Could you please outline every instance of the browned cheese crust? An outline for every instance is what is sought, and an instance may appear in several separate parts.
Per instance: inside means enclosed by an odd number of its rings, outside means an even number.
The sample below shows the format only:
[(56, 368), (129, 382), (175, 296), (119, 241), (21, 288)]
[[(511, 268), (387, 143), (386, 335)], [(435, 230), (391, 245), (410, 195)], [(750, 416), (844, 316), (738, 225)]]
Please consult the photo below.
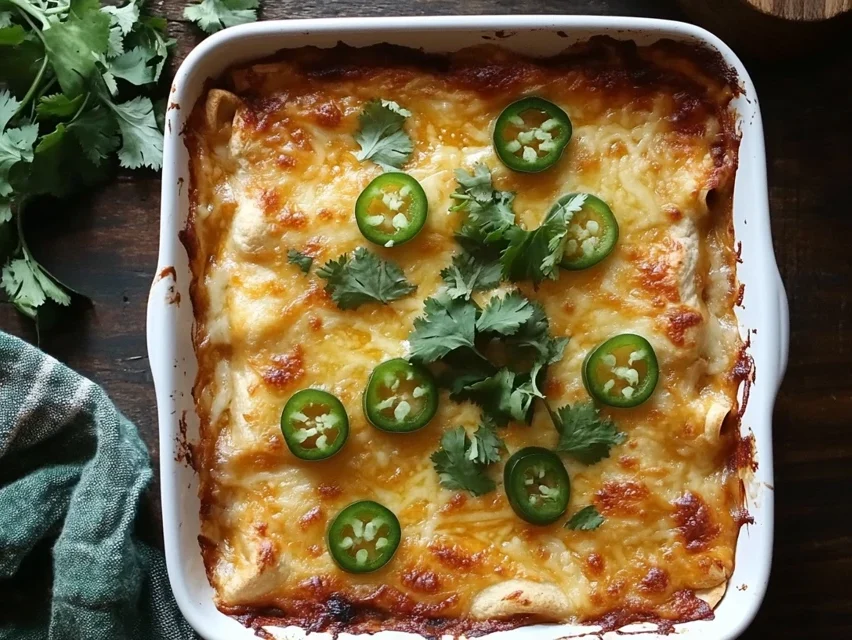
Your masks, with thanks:
[[(739, 91), (730, 70), (711, 52), (663, 40), (648, 47), (596, 37), (549, 59), (529, 59), (491, 45), (438, 56), (390, 46), (293, 50), (228, 72), (199, 97), (185, 134), (191, 165), (191, 213), (182, 239), (190, 256), (198, 376), (193, 390), (202, 433), (193, 455), (200, 478), (201, 551), (219, 609), (256, 628), (292, 625), (335, 632), (398, 629), (434, 636), (449, 632), (476, 635), (544, 620), (600, 623), (609, 628), (640, 620), (679, 621), (710, 617), (732, 571), (738, 530), (744, 520), (741, 473), (753, 459), (739, 438), (737, 390), (748, 371), (734, 313), (737, 290), (731, 197), (739, 142), (730, 102)], [(554, 334), (571, 338), (563, 360), (548, 371), (547, 398), (555, 407), (588, 399), (579, 376), (584, 354), (609, 336), (630, 331), (648, 336), (660, 359), (661, 379), (652, 400), (634, 409), (604, 410), (629, 437), (598, 464), (587, 466), (565, 459), (572, 481), (571, 511), (594, 503), (607, 522), (591, 532), (528, 525), (511, 512), (502, 487), (480, 499), (442, 489), (429, 460), (446, 428), (477, 425), (478, 409), (442, 394), (438, 416), (425, 430), (403, 436), (378, 432), (366, 422), (359, 404), (368, 375), (381, 360), (406, 355), (406, 340), (426, 298), (441, 286), (439, 272), (459, 249), (453, 238), (462, 214), (449, 211), (455, 168), (471, 168), (476, 161), (491, 167), (497, 189), (516, 191), (515, 210), (521, 223), (534, 228), (560, 194), (585, 189), (610, 203), (622, 231), (615, 252), (600, 266), (520, 289), (545, 306)], [(418, 292), (398, 302), (343, 311), (334, 306), (321, 280), (287, 263), (287, 249), (299, 249), (321, 264), (366, 243), (353, 221), (354, 198), (381, 169), (354, 157), (359, 112), (373, 98), (392, 99), (413, 113), (405, 125), (416, 149), (405, 169), (422, 183), (431, 203), (428, 225), (405, 249), (370, 248), (400, 265)], [(499, 163), (490, 144), (492, 122), (508, 103), (534, 93), (561, 105), (573, 119), (574, 135), (559, 165), (538, 175), (513, 174)], [(350, 575), (333, 565), (324, 543), (325, 528), (338, 511), (356, 499), (376, 499), (399, 516), (404, 538), (395, 558), (376, 574)], [(342, 452), (326, 462), (300, 462), (286, 448), (278, 425), (281, 409), (292, 392), (318, 385), (336, 394), (348, 409), (352, 434)], [(510, 452), (529, 445), (554, 447), (557, 435), (540, 407), (530, 427), (511, 426), (503, 433)]]

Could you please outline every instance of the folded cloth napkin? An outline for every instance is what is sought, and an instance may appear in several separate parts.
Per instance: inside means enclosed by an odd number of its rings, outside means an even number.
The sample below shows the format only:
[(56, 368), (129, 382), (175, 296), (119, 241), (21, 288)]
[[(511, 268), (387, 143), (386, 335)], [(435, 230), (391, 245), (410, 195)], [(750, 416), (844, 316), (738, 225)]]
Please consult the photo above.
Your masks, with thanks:
[(147, 451), (132, 423), (118, 411), (101, 388), (25, 342), (0, 331), (0, 585), (6, 593), (25, 588), (34, 579), (19, 567), (38, 543), (38, 550), (50, 547), (40, 542), (56, 538), (52, 548), (52, 593), (39, 601), (29, 602), (13, 615), (0, 614), (0, 640), (181, 640), (198, 638), (179, 612), (168, 584), (162, 554), (132, 537), (139, 497), (152, 476)]

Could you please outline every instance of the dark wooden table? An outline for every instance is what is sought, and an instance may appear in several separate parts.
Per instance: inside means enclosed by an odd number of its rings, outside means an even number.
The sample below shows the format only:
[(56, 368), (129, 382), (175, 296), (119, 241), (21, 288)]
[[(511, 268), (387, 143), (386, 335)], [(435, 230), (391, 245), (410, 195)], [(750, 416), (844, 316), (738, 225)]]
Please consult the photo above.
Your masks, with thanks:
[[(765, 604), (745, 638), (852, 638), (852, 300), (852, 91), (852, 53), (848, 38), (811, 53), (778, 63), (744, 57), (760, 96), (765, 123), (774, 246), (790, 302), (791, 338), (789, 368), (775, 411), (776, 532), (772, 578)], [(31, 241), (38, 256), (59, 278), (91, 296), (95, 307), (82, 318), (51, 333), (41, 344), (48, 352), (105, 387), (120, 408), (137, 424), (158, 468), (155, 399), (146, 353), (145, 306), (157, 258), (160, 180), (154, 173), (121, 173), (113, 183), (75, 201), (53, 204), (52, 209), (31, 222)], [(262, 13), (265, 19), (355, 15), (496, 14), (605, 14), (687, 19), (673, 0), (469, 0), (459, 3), (448, 0), (383, 0), (360, 4), (345, 0), (267, 0)], [(178, 39), (178, 61), (200, 40), (198, 32), (180, 18), (184, 0), (154, 0), (153, 10), (167, 14), (172, 35)], [(152, 483), (142, 507), (141, 535), (160, 545), (159, 483)], [(0, 305), (0, 327), (34, 341), (35, 332), (5, 305)]]

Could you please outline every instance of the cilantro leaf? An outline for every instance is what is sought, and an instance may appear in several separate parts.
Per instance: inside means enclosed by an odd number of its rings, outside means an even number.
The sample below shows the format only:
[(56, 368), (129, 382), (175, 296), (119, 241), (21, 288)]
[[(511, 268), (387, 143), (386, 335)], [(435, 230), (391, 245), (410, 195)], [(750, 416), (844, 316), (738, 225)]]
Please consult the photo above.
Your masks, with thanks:
[[(166, 23), (164, 19), (156, 17), (143, 15), (135, 25), (133, 29), (125, 38), (123, 46), (129, 49), (138, 48), (144, 51), (146, 57), (149, 61), (148, 65), (153, 67), (154, 81), (158, 81), (167, 60), (170, 48), (176, 44), (176, 40), (166, 38)], [(152, 65), (150, 63), (155, 60), (157, 61)]]
[(0, 198), (4, 199), (12, 193), (13, 189), (9, 179), (10, 172), (14, 166), (20, 162), (31, 162), (33, 158), (33, 147), (38, 136), (38, 124), (29, 124), (16, 128), (6, 128), (10, 120), (15, 116), (20, 104), (8, 91), (2, 90), (0, 94)]
[(308, 274), (313, 263), (314, 258), (294, 249), (288, 249), (288, 263), (296, 265), (303, 273)]
[(508, 230), (514, 225), (515, 215), (512, 206), (514, 192), (497, 191), (493, 187), (491, 173), (484, 163), (477, 163), (472, 174), (458, 168), (455, 173), (459, 186), (451, 197), (458, 202), (451, 210), (464, 210), (468, 214), (457, 235), (457, 239), (469, 252), (481, 252), (490, 245), (500, 244)]
[(486, 204), (491, 201), (494, 189), (493, 188), (491, 172), (485, 164), (480, 162), (475, 164), (473, 169), (473, 173), (469, 173), (463, 169), (455, 169), (454, 174), (459, 186), (456, 191), (451, 197), (462, 202), (458, 204), (454, 208), (462, 208), (464, 201), (472, 199), (483, 204)]
[(63, 306), (68, 306), (71, 302), (70, 296), (56, 283), (47, 274), (32, 258), (25, 253), (25, 257), (10, 261), (3, 269), (0, 283), (9, 298), (21, 312), (34, 319), (38, 307), (45, 303), (48, 298)]
[(24, 42), (26, 38), (26, 33), (22, 25), (12, 24), (11, 19), (12, 13), (4, 11), (0, 13), (0, 46), (7, 46), (14, 47)]
[(441, 441), (441, 448), (432, 454), (431, 459), (440, 478), (440, 485), (451, 490), (465, 490), (476, 496), (480, 496), (496, 489), (496, 482), (485, 473), (485, 465), (478, 460), (478, 453), (471, 457), (472, 442), (463, 427), (457, 427), (444, 432)]
[(155, 64), (160, 57), (157, 52), (146, 48), (136, 47), (117, 56), (108, 62), (107, 68), (114, 77), (119, 78), (138, 86), (154, 82), (157, 76), (157, 68)]
[(576, 512), (567, 522), (564, 526), (569, 529), (583, 531), (588, 531), (596, 529), (605, 521), (604, 517), (600, 514), (594, 505), (589, 505)]
[(477, 307), (473, 303), (459, 299), (453, 299), (443, 293), (425, 300), (425, 314), (414, 321), (414, 329), (409, 337), (412, 359), (422, 363), (433, 362), (460, 348), (468, 348), (476, 352), (474, 344)]
[(539, 228), (530, 231), (514, 225), (505, 233), (509, 244), (501, 257), (504, 277), (513, 281), (532, 280), (536, 285), (545, 279), (556, 279), (558, 275), (558, 266), (563, 254), (568, 227), (574, 213), (580, 210), (586, 198), (585, 194), (579, 194), (548, 215)]
[(456, 398), (471, 400), (481, 407), (485, 415), (501, 427), (511, 421), (528, 422), (531, 417), (530, 411), (535, 397), (540, 397), (533, 385), (529, 374), (518, 374), (505, 367), (492, 375), (469, 383), (456, 393), (450, 395)]
[(581, 210), (587, 198), (587, 194), (579, 193), (557, 207), (548, 214), (548, 218), (557, 218), (564, 222), (564, 228), (560, 225), (558, 232), (553, 234), (548, 240), (548, 253), (542, 261), (541, 269), (544, 273), (555, 274), (563, 256), (567, 239), (568, 224), (573, 218), (573, 214)]
[(41, 97), (36, 108), (36, 113), (41, 117), (46, 117), (63, 118), (73, 116), (82, 104), (84, 99), (84, 95), (79, 95), (73, 98), (69, 98), (65, 94), (59, 93)]
[(20, 102), (7, 90), (0, 90), (0, 133), (5, 129), (7, 125), (15, 115), (20, 106)]
[(122, 7), (111, 6), (109, 5), (101, 7), (102, 11), (110, 16), (110, 24), (118, 29), (121, 34), (125, 36), (131, 32), (134, 26), (140, 20), (140, 9), (136, 0), (132, 0)]
[(498, 333), (507, 336), (513, 335), (525, 323), (533, 316), (534, 308), (530, 302), (518, 292), (511, 292), (503, 297), (493, 296), (483, 310), (476, 324), (477, 331)]
[(68, 17), (65, 21), (52, 22), (49, 29), (43, 30), (42, 35), (54, 72), (64, 94), (73, 97), (83, 92), (89, 80), (96, 73), (96, 59), (107, 52), (109, 40), (110, 16), (100, 11), (99, 0), (71, 0)]
[[(1, 198), (0, 199), (0, 225), (10, 221), (12, 217), (11, 201)], [(2, 251), (0, 251), (0, 255), (2, 255)]]
[(611, 419), (599, 415), (599, 411), (592, 402), (578, 403), (573, 406), (567, 405), (550, 414), (559, 435), (559, 439), (556, 450), (567, 453), (585, 464), (593, 464), (608, 456), (612, 446), (622, 443), (627, 436), (623, 433), (619, 432)]
[(401, 268), (395, 263), (384, 260), (362, 247), (355, 249), (350, 259), (349, 253), (342, 255), (335, 261), (330, 261), (317, 270), (317, 275), (327, 281), (326, 290), (341, 309), (353, 309), (369, 302), (379, 302), (385, 304), (405, 296), (416, 290), (416, 286), (407, 281)]
[(228, 27), (257, 21), (258, 0), (203, 0), (199, 3), (187, 6), (184, 10), (183, 17), (188, 20), (193, 22), (206, 33), (211, 34)]
[(145, 166), (157, 170), (162, 167), (163, 139), (161, 131), (157, 128), (151, 100), (146, 97), (138, 97), (123, 103), (115, 104), (107, 99), (106, 103), (115, 115), (121, 135), (122, 145), (118, 152), (119, 159), (121, 166), (133, 169)]
[(555, 338), (550, 335), (549, 321), (542, 305), (537, 302), (531, 302), (532, 313), (526, 322), (522, 324), (513, 336), (512, 343), (519, 347), (533, 349), (536, 355), (536, 360), (543, 365), (550, 364), (561, 360), (568, 341), (568, 337)]
[(439, 272), (447, 287), (447, 294), (454, 298), (459, 297), (469, 299), (473, 292), (493, 289), (499, 285), (502, 275), (500, 262), (480, 259), (466, 252), (462, 252), (453, 257), (452, 265)]
[(107, 51), (105, 56), (108, 61), (124, 53), (124, 37), (119, 27), (113, 25), (110, 27)]
[(367, 103), (359, 117), (359, 128), (354, 137), (362, 149), (354, 155), (360, 161), (371, 160), (387, 171), (398, 169), (409, 160), (413, 149), (413, 143), (402, 127), (410, 112), (404, 109), (394, 102), (376, 99)]
[(99, 105), (83, 112), (79, 117), (68, 125), (68, 129), (77, 140), (85, 156), (95, 165), (99, 165), (119, 147), (118, 127), (115, 120), (107, 110)]
[[(69, 195), (83, 186), (95, 184), (107, 176), (107, 168), (96, 154), (98, 149), (94, 144), (90, 145), (85, 144), (91, 131), (82, 128), (86, 121), (81, 118), (69, 124), (59, 123), (52, 132), (41, 137), (35, 149), (34, 157), (28, 176), (25, 190), (31, 195), (46, 194), (62, 197)], [(110, 125), (114, 131), (115, 125), (109, 121), (105, 126), (94, 131), (92, 135), (107, 135)], [(80, 138), (80, 132), (87, 132), (84, 136)]]
[(0, 86), (6, 86), (16, 94), (22, 96), (26, 94), (37, 77), (46, 54), (40, 40), (31, 33), (27, 33), (24, 40), (16, 46), (3, 47), (0, 57)]
[(468, 454), (470, 459), (484, 465), (498, 462), (501, 458), (501, 452), (506, 450), (505, 442), (497, 435), (494, 423), (487, 417), (485, 417), (474, 434)]

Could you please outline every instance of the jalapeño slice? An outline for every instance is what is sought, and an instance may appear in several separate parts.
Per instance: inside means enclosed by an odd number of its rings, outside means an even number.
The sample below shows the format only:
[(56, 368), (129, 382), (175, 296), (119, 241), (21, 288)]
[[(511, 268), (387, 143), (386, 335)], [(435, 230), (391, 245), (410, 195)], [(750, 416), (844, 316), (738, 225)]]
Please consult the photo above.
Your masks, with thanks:
[(361, 232), (368, 241), (390, 248), (406, 242), (414, 238), (425, 224), (428, 208), (426, 193), (416, 179), (402, 172), (389, 172), (376, 177), (362, 192), (356, 201), (355, 212), (356, 221)]
[(303, 460), (321, 460), (332, 456), (342, 448), (349, 434), (349, 420), (345, 409), (340, 400), (330, 393), (316, 389), (303, 389), (294, 394), (285, 405), (281, 418), (281, 428), (287, 446), (294, 455)]
[[(596, 265), (609, 255), (615, 247), (619, 234), (618, 224), (609, 206), (602, 200), (591, 194), (586, 194), (586, 199), (580, 211), (574, 213), (568, 229), (561, 265), (566, 270), (582, 270)], [(560, 197), (551, 209), (552, 214), (578, 194), (571, 193)]]
[(373, 501), (366, 500), (353, 503), (342, 510), (334, 519), (328, 529), (327, 536), (327, 546), (334, 561), (344, 570), (351, 573), (364, 573), (377, 570), (389, 562), (399, 545), (401, 537), (401, 528), (398, 519), (389, 509)]
[(424, 427), (435, 415), (438, 405), (438, 394), (436, 384), (432, 375), (427, 369), (403, 359), (399, 358), (386, 361), (377, 366), (371, 375), (363, 396), (363, 410), (369, 422), (379, 429), (390, 432), (410, 432)]
[(583, 366), (582, 377), (587, 390), (593, 398), (606, 405), (622, 408), (634, 407), (646, 401), (651, 395), (658, 381), (659, 375), (658, 362), (653, 347), (645, 338), (634, 334), (621, 334), (606, 341), (590, 352), (587, 356)]
[(570, 482), (568, 474), (560, 458), (553, 452), (540, 447), (528, 447), (518, 451), (509, 458), (504, 469), (504, 485), (510, 504), (517, 515), (527, 522), (538, 525), (552, 524), (566, 512), (570, 497)]
[(572, 135), (572, 124), (566, 112), (552, 102), (536, 97), (527, 97), (511, 104), (505, 108), (496, 121), (493, 138), (495, 150), (499, 158), (506, 166), (514, 171), (532, 173), (543, 171), (556, 163), (560, 158)]

